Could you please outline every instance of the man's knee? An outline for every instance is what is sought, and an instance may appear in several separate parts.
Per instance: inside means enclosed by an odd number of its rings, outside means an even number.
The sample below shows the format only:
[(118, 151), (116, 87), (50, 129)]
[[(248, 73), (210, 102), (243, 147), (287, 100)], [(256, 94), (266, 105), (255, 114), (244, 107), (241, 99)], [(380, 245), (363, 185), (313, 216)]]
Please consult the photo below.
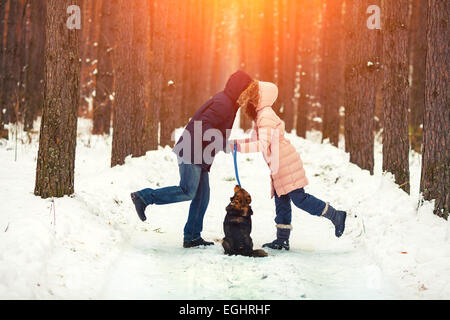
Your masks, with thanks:
[(188, 198), (189, 200), (193, 200), (194, 199), (196, 195), (197, 189), (191, 188), (183, 188), (182, 187), (183, 191)]

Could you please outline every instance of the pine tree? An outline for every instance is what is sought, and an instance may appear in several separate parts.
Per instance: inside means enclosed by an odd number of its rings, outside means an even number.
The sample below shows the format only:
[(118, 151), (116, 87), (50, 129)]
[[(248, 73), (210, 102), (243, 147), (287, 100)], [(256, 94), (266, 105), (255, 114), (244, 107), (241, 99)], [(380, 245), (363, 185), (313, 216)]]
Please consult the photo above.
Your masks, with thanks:
[(165, 39), (166, 33), (168, 12), (169, 8), (165, 2), (155, 1), (151, 1), (150, 6), (152, 20), (150, 20), (151, 26), (151, 32), (149, 78), (150, 87), (149, 90), (149, 102), (146, 110), (145, 121), (145, 128), (143, 141), (145, 150), (148, 151), (157, 149), (159, 144), (158, 133), (159, 123), (161, 116), (161, 110), (163, 94), (162, 92), (163, 86), (163, 70), (165, 55)]
[(428, 7), (426, 75), (425, 92), (424, 145), (424, 150), (422, 160), (422, 171), (420, 188), (425, 200), (435, 199), (435, 205), (434, 214), (448, 219), (449, 214), (450, 196), (450, 124), (449, 91), (448, 75), (450, 71), (450, 55), (449, 44), (450, 34), (448, 26), (450, 19), (450, 3), (445, 0), (428, 0)]
[(133, 75), (132, 73), (134, 61), (132, 59), (132, 37), (129, 30), (133, 30), (133, 15), (130, 11), (130, 0), (119, 0), (117, 3), (117, 13), (115, 21), (115, 29), (117, 44), (114, 57), (116, 74), (118, 80), (116, 86), (116, 94), (114, 103), (113, 134), (111, 158), (111, 166), (123, 165), (126, 157), (132, 153), (132, 120), (134, 115), (132, 114), (133, 102)]
[(111, 125), (112, 103), (112, 98), (114, 91), (114, 77), (113, 60), (115, 43), (114, 24), (114, 17), (116, 10), (114, 1), (102, 1), (101, 8), (101, 13), (99, 18), (100, 28), (100, 35), (98, 41), (98, 53), (97, 72), (95, 75), (95, 95), (93, 105), (93, 134), (109, 134)]
[(343, 26), (342, 21), (342, 0), (326, 0), (326, 6), (323, 18), (322, 41), (322, 63), (320, 77), (321, 86), (320, 99), (324, 111), (323, 120), (323, 130), (322, 140), (328, 138), (331, 144), (338, 146), (339, 138), (339, 128), (340, 122), (339, 109), (343, 99), (343, 82), (342, 53), (343, 43), (342, 30)]
[(45, 54), (45, 48), (46, 6), (46, 0), (38, 0), (30, 2), (31, 8), (30, 25), (31, 23), (31, 36), (29, 40), (28, 69), (26, 78), (25, 95), (25, 103), (26, 101), (24, 120), (24, 130), (27, 131), (33, 129), (33, 123), (38, 113), (41, 112), (43, 104), (43, 93)]
[[(0, 0), (0, 40), (1, 38), (0, 47), (0, 91), (3, 87), (3, 78), (4, 66), (2, 62), (4, 54), (3, 37), (4, 33), (5, 25), (6, 10), (7, 0)], [(2, 98), (0, 94), (0, 139), (4, 138), (8, 138), (8, 131), (4, 127), (5, 120), (4, 111), (3, 113), (4, 108), (1, 102)]]
[(131, 148), (131, 154), (135, 157), (143, 156), (146, 152), (144, 143), (145, 117), (146, 108), (145, 99), (145, 85), (148, 67), (148, 48), (147, 43), (149, 28), (149, 19), (147, 18), (148, 10), (148, 1), (135, 1), (133, 3), (133, 36), (132, 51), (131, 55), (133, 63), (132, 69), (130, 71), (132, 74), (132, 81), (133, 85), (130, 94), (132, 95), (131, 114), (131, 135), (132, 139)]
[(279, 25), (279, 34), (278, 67), (278, 75), (277, 79), (278, 83), (279, 93), (278, 103), (283, 110), (282, 114), (285, 125), (286, 132), (292, 131), (294, 124), (295, 104), (294, 106), (296, 79), (296, 67), (297, 57), (296, 57), (298, 42), (298, 37), (296, 25), (296, 12), (298, 9), (296, 1), (288, 0), (279, 0), (279, 13), (278, 17)]
[(78, 107), (79, 103), (79, 79), (80, 75), (79, 30), (75, 29), (69, 29), (66, 24), (68, 16), (65, 12), (69, 6), (78, 4), (77, 0), (47, 0), (45, 68), (44, 102), (40, 133), (36, 175), (35, 194), (44, 198), (53, 197), (59, 197), (72, 194), (74, 190), (74, 173)]
[[(239, 17), (239, 22), (240, 46), (239, 44), (240, 52), (241, 68), (251, 76), (256, 78), (258, 80), (264, 80), (259, 77), (259, 70), (260, 66), (257, 57), (257, 53), (260, 52), (261, 41), (259, 41), (261, 34), (261, 30), (260, 25), (261, 21), (260, 17), (262, 13), (261, 9), (256, 1), (249, 1), (247, 2), (243, 1), (239, 3), (241, 13)], [(244, 130), (249, 130), (252, 126), (252, 121), (245, 113), (245, 109), (240, 109), (240, 127)]]
[(377, 38), (379, 35), (379, 31), (375, 29), (368, 29), (367, 24), (368, 16), (365, 11), (375, 1), (369, 0), (346, 0), (346, 29), (345, 50), (347, 54), (345, 65), (345, 145), (346, 151), (350, 153), (350, 161), (367, 170), (373, 173), (374, 165), (374, 116), (376, 100), (376, 96), (378, 69), (380, 62), (380, 58), (377, 53)]
[(409, 96), (409, 131), (411, 148), (417, 152), (421, 152), (422, 140), (422, 129), (424, 113), (425, 93), (425, 79), (427, 42), (426, 40), (427, 10), (427, 0), (413, 0), (412, 5), (411, 24), (409, 36), (410, 57), (409, 57), (412, 68), (411, 84)]
[(165, 120), (160, 122), (160, 145), (164, 146), (168, 145), (173, 146), (172, 134), (176, 127), (178, 114), (180, 114), (180, 110), (177, 110), (176, 99), (178, 83), (174, 82), (178, 80), (177, 71), (177, 37), (178, 30), (177, 25), (180, 14), (180, 9), (177, 0), (168, 0), (167, 3), (170, 9), (168, 15), (165, 43), (165, 56), (162, 82), (162, 99), (161, 118)]
[(317, 39), (318, 35), (316, 21), (318, 19), (319, 1), (315, 0), (302, 0), (299, 5), (299, 10), (297, 10), (297, 18), (296, 20), (298, 24), (297, 29), (299, 32), (299, 42), (297, 56), (297, 62), (298, 66), (297, 73), (299, 87), (298, 92), (296, 134), (301, 137), (305, 138), (307, 129), (308, 120), (308, 116), (310, 112), (315, 92), (315, 74)]
[(9, 0), (9, 7), (6, 34), (5, 46), (3, 63), (2, 86), (0, 109), (4, 112), (3, 118), (5, 123), (15, 123), (17, 119), (16, 108), (17, 102), (18, 104), (19, 94), (18, 87), (20, 67), (18, 65), (18, 34), (20, 11), (19, 1), (15, 0)]
[(409, 85), (408, 78), (409, 70), (408, 47), (408, 0), (399, 0), (395, 1), (384, 1), (382, 13), (383, 21), (382, 25), (383, 39), (383, 54), (384, 72), (383, 95), (384, 114), (383, 119), (383, 171), (391, 172), (395, 177), (395, 181), (401, 186), (403, 190), (409, 193), (409, 150), (408, 127), (408, 89)]
[[(264, 81), (272, 82), (276, 82), (275, 74), (275, 57), (276, 45), (275, 24), (277, 20), (274, 15), (274, 6), (276, 6), (276, 0), (261, 0), (262, 12), (263, 13), (261, 17), (262, 21), (261, 30), (261, 49), (259, 52), (259, 71), (260, 76), (259, 80)], [(279, 113), (279, 110), (274, 110), (278, 113)]]

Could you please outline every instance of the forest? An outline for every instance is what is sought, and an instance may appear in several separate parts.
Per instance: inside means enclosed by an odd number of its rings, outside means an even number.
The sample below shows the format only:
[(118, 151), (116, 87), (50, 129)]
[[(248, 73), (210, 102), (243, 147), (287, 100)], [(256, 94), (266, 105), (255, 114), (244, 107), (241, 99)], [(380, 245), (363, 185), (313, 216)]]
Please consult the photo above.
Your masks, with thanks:
[[(450, 0), (0, 0), (0, 228), (0, 299), (168, 299), (218, 300), (403, 299), (448, 299), (450, 295), (450, 230), (449, 211), (450, 167), (449, 49)], [(248, 93), (246, 109), (225, 92), (234, 75), (238, 74), (241, 97), (258, 83), (261, 104), (263, 88), (272, 89), (266, 111), (283, 131), (279, 139), (296, 162), (286, 166), (303, 184), (278, 197), (270, 164), (262, 153), (244, 153), (231, 142), (254, 136), (257, 120), (248, 111), (252, 96)], [(174, 145), (200, 112), (207, 126), (219, 121), (218, 128), (234, 119), (229, 143), (239, 152), (217, 152), (213, 165), (207, 169), (177, 163)], [(250, 214), (251, 245), (259, 249), (260, 257), (230, 255), (224, 245), (228, 213), (239, 199)], [(297, 203), (317, 199), (307, 210)], [(167, 315), (178, 312), (178, 308), (168, 308)], [(279, 222), (281, 211), (288, 222)]]
[[(243, 69), (257, 79), (276, 83), (281, 89), (275, 108), (288, 130), (303, 138), (308, 130), (321, 130), (323, 139), (338, 147), (339, 135), (345, 136), (345, 149), (350, 155), (350, 161), (373, 173), (374, 135), (381, 132), (383, 144), (383, 171), (391, 172), (402, 189), (409, 193), (409, 173), (408, 154), (411, 149), (422, 154), (421, 192), (427, 200), (436, 199), (436, 215), (447, 218), (449, 210), (449, 138), (448, 76), (449, 68), (448, 34), (449, 2), (444, 0), (345, 0), (253, 0), (249, 1), (225, 0), (145, 0), (138, 1), (110, 0), (1, 0), (0, 7), (2, 44), (0, 77), (1, 99), (0, 133), (4, 139), (19, 126), (26, 132), (40, 131), (35, 194), (44, 197), (68, 195), (74, 192), (73, 179), (77, 117), (93, 119), (92, 135), (113, 135), (111, 166), (123, 164), (126, 156), (138, 157), (161, 146), (173, 145), (172, 134), (175, 128), (182, 127), (204, 100), (222, 89), (231, 70)], [(240, 119), (241, 128), (249, 130), (251, 123), (243, 115)], [(33, 123), (38, 117), (42, 119), (40, 128)], [(78, 23), (77, 28), (70, 28), (69, 23)]]

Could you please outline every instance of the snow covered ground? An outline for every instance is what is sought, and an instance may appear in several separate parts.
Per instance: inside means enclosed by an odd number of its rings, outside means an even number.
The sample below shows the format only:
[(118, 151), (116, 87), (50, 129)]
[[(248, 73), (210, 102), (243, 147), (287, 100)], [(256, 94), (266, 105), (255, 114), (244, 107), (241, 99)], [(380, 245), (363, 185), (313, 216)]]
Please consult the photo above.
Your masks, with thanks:
[[(189, 203), (150, 207), (147, 211), (148, 221), (143, 224), (138, 218), (129, 197), (130, 192), (145, 188), (177, 184), (179, 179), (176, 160), (170, 148), (162, 148), (139, 158), (128, 158), (123, 166), (109, 168), (111, 144), (110, 138), (89, 136), (90, 121), (80, 119), (76, 161), (75, 194), (71, 197), (44, 200), (33, 195), (38, 139), (36, 134), (29, 137), (20, 132), (15, 162), (15, 140), (0, 141), (0, 299), (446, 299), (450, 298), (450, 223), (432, 214), (433, 203), (426, 202), (419, 207), (420, 156), (411, 153), (411, 196), (400, 190), (390, 175), (381, 173), (381, 144), (376, 145), (376, 172), (374, 176), (350, 163), (348, 154), (330, 145), (318, 143), (320, 134), (310, 132), (307, 140), (287, 135), (302, 155), (310, 183), (306, 191), (349, 213), (346, 232), (341, 238), (335, 239), (332, 223), (325, 219), (311, 216), (297, 208), (293, 210), (293, 229), (290, 252), (269, 251), (269, 258), (226, 257), (219, 242), (213, 247), (189, 249), (182, 249), (182, 231), (187, 215)], [(252, 195), (254, 216), (252, 237), (256, 248), (275, 238), (274, 203), (271, 197), (268, 170), (261, 156), (257, 154), (238, 156), (240, 178), (243, 185)], [(217, 156), (210, 175), (211, 199), (204, 223), (203, 237), (209, 241), (223, 238), (222, 221), (235, 183), (232, 156), (222, 153)], [(365, 233), (361, 235), (361, 216), (364, 222)], [(30, 138), (32, 143), (21, 143)]]

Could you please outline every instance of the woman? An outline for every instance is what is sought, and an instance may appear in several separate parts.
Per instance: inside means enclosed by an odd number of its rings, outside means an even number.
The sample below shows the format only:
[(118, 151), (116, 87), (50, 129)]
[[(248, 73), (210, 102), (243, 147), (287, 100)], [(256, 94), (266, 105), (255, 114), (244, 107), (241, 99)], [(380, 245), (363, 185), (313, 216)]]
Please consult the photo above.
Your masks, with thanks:
[(329, 219), (334, 224), (336, 237), (340, 237), (344, 233), (346, 215), (346, 211), (338, 211), (327, 203), (305, 192), (304, 188), (308, 182), (300, 155), (284, 135), (285, 129), (283, 121), (277, 116), (272, 107), (278, 96), (278, 88), (274, 83), (254, 81), (239, 98), (238, 104), (245, 108), (246, 114), (255, 122), (251, 139), (233, 141), (237, 146), (237, 151), (244, 153), (255, 152), (262, 152), (264, 157), (271, 171), (271, 179), (272, 197), (275, 197), (276, 213), (275, 221), (277, 230), (277, 238), (273, 241), (262, 246), (274, 249), (284, 249), (289, 250), (289, 238), (292, 227), (291, 222), (292, 218), (291, 201), (299, 208), (313, 215), (322, 216)]

